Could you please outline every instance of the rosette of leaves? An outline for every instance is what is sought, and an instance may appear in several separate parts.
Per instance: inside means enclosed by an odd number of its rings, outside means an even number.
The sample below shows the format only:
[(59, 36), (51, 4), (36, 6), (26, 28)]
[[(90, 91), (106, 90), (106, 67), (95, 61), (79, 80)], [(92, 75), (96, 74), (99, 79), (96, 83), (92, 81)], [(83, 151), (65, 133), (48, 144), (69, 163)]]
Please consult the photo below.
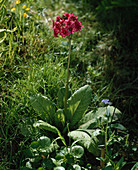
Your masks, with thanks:
[[(106, 125), (107, 119), (109, 123), (114, 121), (118, 119), (118, 117), (121, 113), (120, 111), (112, 106), (104, 107), (100, 107), (95, 111), (91, 111), (87, 113), (87, 111), (88, 107), (91, 102), (92, 91), (90, 86), (89, 85), (85, 85), (75, 92), (68, 98), (67, 105), (67, 113), (65, 116), (64, 111), (64, 94), (63, 89), (59, 91), (57, 102), (57, 105), (51, 101), (46, 97), (39, 94), (34, 95), (36, 96), (31, 96), (31, 103), (34, 109), (38, 112), (41, 119), (35, 123), (34, 122), (34, 127), (38, 127), (38, 128), (47, 130), (57, 134), (61, 137), (61, 139), (66, 147), (66, 143), (62, 135), (68, 134), (68, 136), (74, 140), (79, 140), (80, 143), (92, 153), (97, 155), (98, 153), (98, 147), (102, 140), (103, 139), (101, 131), (98, 129), (99, 123), (99, 122)], [(69, 128), (70, 132), (69, 133), (67, 131)]]
[(70, 97), (70, 92), (68, 92), (67, 112), (66, 116), (64, 113), (64, 111), (65, 89), (62, 88), (59, 92), (58, 94), (57, 105), (54, 103), (48, 98), (40, 94), (36, 94), (32, 96), (31, 96), (30, 100), (33, 107), (39, 115), (41, 119), (34, 124), (35, 127), (43, 128), (45, 125), (45, 129), (54, 132), (52, 133), (57, 133), (58, 131), (58, 129), (62, 129), (62, 131), (66, 132), (67, 130), (67, 125), (69, 126), (68, 128), (72, 130), (78, 127), (78, 124), (79, 122), (85, 114), (89, 105), (91, 101), (92, 91), (90, 86), (87, 85), (82, 87), (78, 90), (72, 95)]

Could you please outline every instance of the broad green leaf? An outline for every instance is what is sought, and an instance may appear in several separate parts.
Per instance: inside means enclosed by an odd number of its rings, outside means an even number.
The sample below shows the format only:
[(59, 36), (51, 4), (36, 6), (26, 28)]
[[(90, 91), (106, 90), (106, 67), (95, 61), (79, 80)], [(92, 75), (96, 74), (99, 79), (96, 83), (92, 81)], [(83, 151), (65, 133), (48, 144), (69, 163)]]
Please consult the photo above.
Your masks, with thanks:
[(55, 144), (51, 143), (50, 146), (41, 147), (41, 145), (38, 149), (40, 154), (46, 156), (50, 153), (52, 153), (52, 152), (57, 150), (59, 148), (58, 144)]
[(26, 137), (32, 136), (33, 130), (31, 125), (26, 123), (19, 123), (19, 127), (22, 134), (23, 135)]
[(100, 134), (100, 130), (98, 129), (89, 131), (82, 129), (84, 130), (79, 129), (71, 132), (69, 132), (68, 136), (70, 136), (74, 141), (78, 140), (78, 143), (86, 148), (90, 152), (97, 156), (98, 154), (99, 156), (99, 147), (98, 149), (99, 142), (98, 137)]
[(100, 135), (100, 131), (101, 130), (98, 129), (94, 130), (91, 134), (91, 141), (90, 145), (88, 149), (88, 151), (92, 153), (96, 156), (99, 156), (100, 154), (100, 150), (98, 146), (100, 145), (98, 144), (102, 144), (100, 143), (104, 140), (99, 140), (100, 137), (102, 139), (102, 136)]
[(54, 121), (55, 108), (56, 108), (54, 103), (49, 99), (46, 97), (39, 94), (37, 94), (35, 95), (30, 97), (31, 104), (36, 111), (36, 112), (40, 113), (41, 118), (42, 118), (48, 122), (52, 122), (53, 119)]
[(67, 115), (64, 116), (66, 116), (68, 121), (70, 121), (70, 128), (72, 128), (75, 124), (79, 122), (82, 117), (85, 113), (87, 108), (91, 101), (92, 91), (90, 86), (86, 85), (82, 87), (73, 94), (68, 100), (68, 104)]
[(45, 168), (41, 167), (39, 167), (38, 170), (45, 170)]
[[(110, 109), (110, 113), (109, 122), (111, 122), (111, 118), (112, 120), (113, 121), (114, 121), (118, 119), (118, 118), (121, 114), (121, 112), (116, 108), (112, 106), (109, 106), (107, 110), (107, 107), (102, 107), (98, 108), (96, 112), (92, 111), (91, 111), (84, 116), (80, 121), (79, 124), (79, 128), (81, 129), (94, 128), (98, 126), (97, 120), (100, 118), (101, 118), (101, 122), (104, 123), (107, 121), (107, 111), (108, 113)], [(113, 119), (111, 117), (113, 116)], [(114, 116), (112, 115), (114, 114)]]
[(49, 138), (46, 136), (42, 136), (38, 139), (39, 147), (41, 148), (45, 148), (50, 146), (51, 142), (50, 138)]
[(35, 127), (39, 127), (37, 128), (44, 129), (50, 131), (54, 133), (58, 133), (58, 129), (54, 126), (53, 126), (48, 123), (41, 120), (38, 121), (32, 125)]
[(29, 148), (31, 149), (26, 149), (24, 152), (24, 156), (27, 158), (34, 158), (35, 154), (33, 153), (33, 149)]
[(126, 163), (124, 160), (124, 157), (120, 157), (122, 158), (118, 161), (116, 165), (116, 170), (117, 168), (121, 170), (122, 168)]
[(110, 164), (109, 166), (107, 166), (102, 170), (113, 170), (113, 168)]
[(83, 156), (84, 152), (84, 150), (82, 146), (73, 146), (71, 149), (71, 153), (74, 157), (79, 158), (81, 158)]
[(79, 142), (78, 143), (82, 145), (86, 148), (88, 149), (90, 145), (91, 141), (91, 136), (85, 132), (84, 131), (76, 130), (75, 130), (70, 132), (69, 131), (68, 136), (71, 137), (74, 141), (78, 140)]
[(47, 130), (48, 131), (50, 131), (54, 133), (58, 134), (61, 139), (61, 140), (66, 147), (66, 143), (59, 130), (54, 126), (53, 126), (50, 124), (41, 120), (38, 121), (32, 125), (35, 127), (36, 127)]

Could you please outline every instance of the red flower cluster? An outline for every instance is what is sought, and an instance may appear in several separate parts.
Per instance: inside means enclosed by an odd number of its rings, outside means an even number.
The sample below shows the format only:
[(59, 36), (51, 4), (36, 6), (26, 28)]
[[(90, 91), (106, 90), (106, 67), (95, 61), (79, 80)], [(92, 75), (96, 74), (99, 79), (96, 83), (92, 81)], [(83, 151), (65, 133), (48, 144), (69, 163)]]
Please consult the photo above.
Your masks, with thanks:
[(74, 34), (74, 31), (80, 31), (82, 26), (80, 21), (78, 21), (78, 17), (73, 14), (74, 13), (69, 13), (65, 12), (62, 17), (58, 16), (56, 18), (56, 23), (53, 19), (53, 35), (54, 37), (58, 37), (58, 33), (59, 34), (63, 37), (68, 36), (71, 34)]

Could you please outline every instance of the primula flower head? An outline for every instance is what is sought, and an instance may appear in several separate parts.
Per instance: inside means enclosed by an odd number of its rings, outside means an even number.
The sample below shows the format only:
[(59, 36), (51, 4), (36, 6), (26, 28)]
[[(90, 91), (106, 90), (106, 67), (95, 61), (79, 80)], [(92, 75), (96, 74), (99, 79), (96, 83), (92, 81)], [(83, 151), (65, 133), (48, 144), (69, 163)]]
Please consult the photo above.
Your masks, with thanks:
[(57, 22), (59, 22), (61, 18), (60, 16), (57, 16), (56, 19)]
[(78, 17), (76, 15), (75, 17), (73, 13), (70, 13), (70, 20), (74, 21), (78, 20)]
[(69, 13), (65, 12), (62, 17), (58, 16), (56, 18), (56, 23), (53, 19), (53, 35), (54, 37), (58, 37), (58, 35), (61, 35), (63, 37), (69, 36), (70, 34), (74, 34), (75, 31), (80, 31), (83, 26), (82, 26), (80, 21), (78, 21), (78, 17), (73, 14), (74, 13)]
[(67, 28), (61, 28), (60, 34), (62, 37), (69, 36), (70, 33), (69, 32)]

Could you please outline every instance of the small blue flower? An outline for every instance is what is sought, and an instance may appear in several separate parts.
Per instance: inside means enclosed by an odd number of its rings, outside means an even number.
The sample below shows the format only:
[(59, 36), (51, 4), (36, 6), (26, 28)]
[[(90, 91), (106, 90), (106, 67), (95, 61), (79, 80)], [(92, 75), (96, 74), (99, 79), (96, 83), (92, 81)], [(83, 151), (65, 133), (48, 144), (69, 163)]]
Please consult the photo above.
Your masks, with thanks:
[(109, 102), (109, 99), (103, 99), (101, 102), (105, 104), (111, 105), (111, 102)]

